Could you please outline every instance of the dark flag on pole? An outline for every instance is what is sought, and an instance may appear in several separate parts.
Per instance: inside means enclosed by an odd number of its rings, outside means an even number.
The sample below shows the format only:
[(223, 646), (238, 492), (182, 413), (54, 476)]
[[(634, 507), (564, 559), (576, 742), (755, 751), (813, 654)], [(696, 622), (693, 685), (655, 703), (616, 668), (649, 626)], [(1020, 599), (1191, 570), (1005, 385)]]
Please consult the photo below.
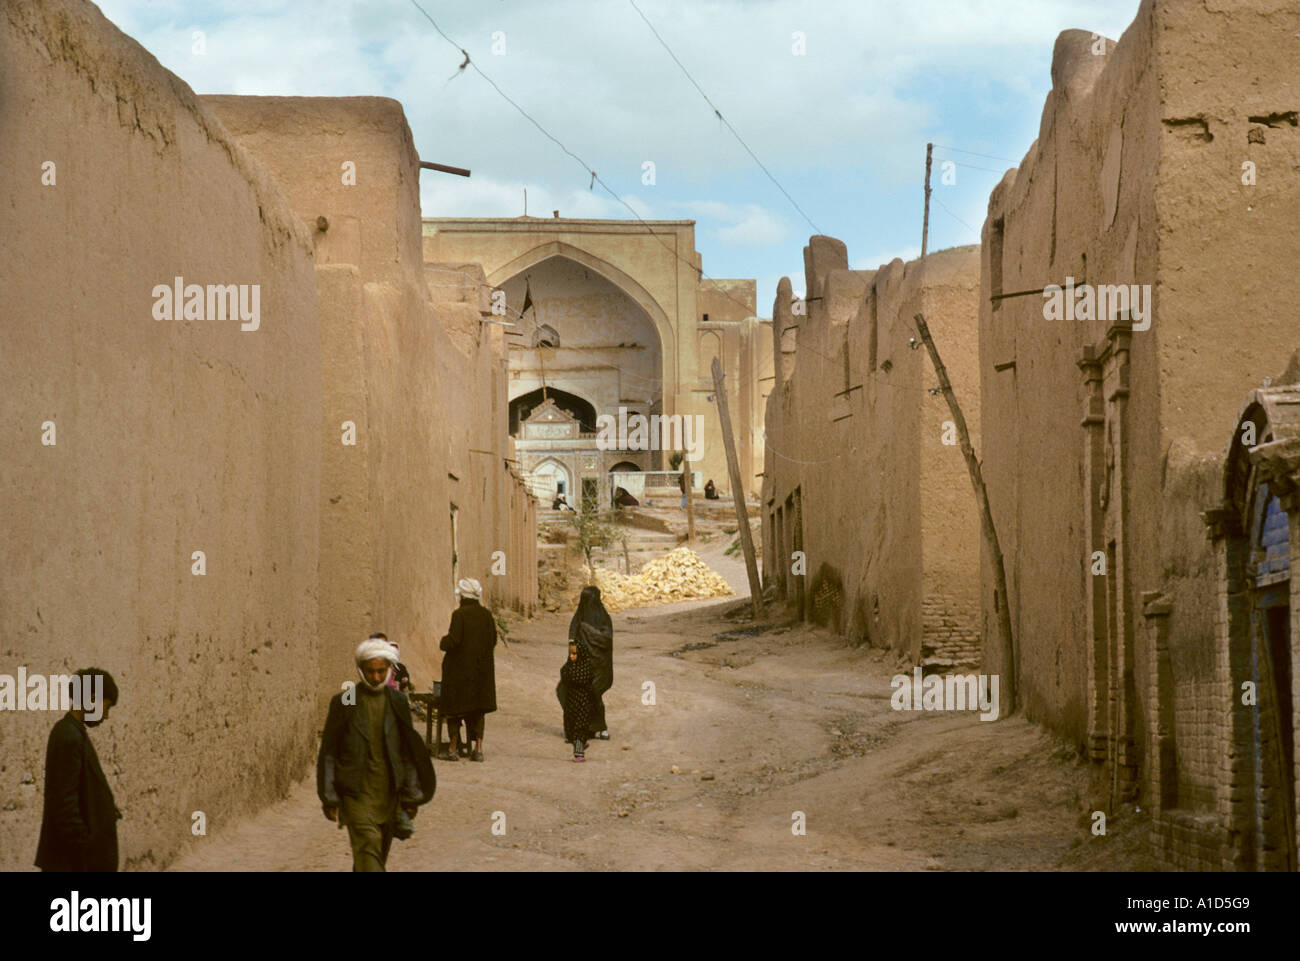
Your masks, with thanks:
[(526, 287), (524, 301), (520, 313), (520, 317), (522, 318), (533, 304), (531, 296), (530, 287), (528, 279), (526, 277)]
[[(530, 282), (527, 276), (524, 284), (526, 284), (524, 301), (520, 311), (520, 319), (522, 320), (529, 309), (534, 306), (531, 296)], [(542, 353), (539, 349), (539, 364), (541, 366), (542, 396), (544, 403), (548, 396)], [(541, 339), (541, 326), (537, 321), (535, 312), (534, 321), (536, 331), (534, 338), (534, 347), (540, 348), (542, 344)]]

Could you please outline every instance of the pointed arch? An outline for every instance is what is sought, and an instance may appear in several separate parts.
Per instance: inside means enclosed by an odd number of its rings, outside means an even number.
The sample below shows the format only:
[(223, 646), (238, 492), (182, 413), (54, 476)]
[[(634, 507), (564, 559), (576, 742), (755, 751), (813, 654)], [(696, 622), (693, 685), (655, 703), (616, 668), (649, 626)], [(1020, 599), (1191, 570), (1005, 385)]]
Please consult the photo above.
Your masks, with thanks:
[(486, 279), (489, 285), (497, 289), (516, 276), (547, 260), (558, 257), (568, 259), (598, 274), (619, 289), (644, 310), (651, 320), (660, 340), (665, 398), (676, 394), (676, 365), (668, 363), (668, 359), (677, 356), (676, 333), (667, 313), (652, 294), (635, 279), (614, 265), (584, 250), (562, 241), (554, 240), (534, 247), (493, 271)]
[(543, 490), (545, 495), (552, 498), (558, 493), (573, 497), (573, 473), (564, 462), (554, 457), (549, 457), (544, 459), (532, 468), (531, 475)]
[(1296, 870), (1297, 841), (1295, 748), (1300, 721), (1293, 698), (1300, 643), (1293, 612), (1300, 611), (1300, 578), (1291, 578), (1290, 563), (1300, 544), (1297, 521), (1300, 517), (1300, 385), (1252, 390), (1241, 409), (1224, 460), (1220, 505), (1204, 513), (1215, 547), (1219, 586), (1219, 683), (1227, 690), (1238, 690), (1245, 679), (1254, 686), (1258, 697), (1251, 705), (1233, 697), (1229, 741), (1222, 746), (1241, 799), (1231, 824), (1242, 860), (1257, 870)]

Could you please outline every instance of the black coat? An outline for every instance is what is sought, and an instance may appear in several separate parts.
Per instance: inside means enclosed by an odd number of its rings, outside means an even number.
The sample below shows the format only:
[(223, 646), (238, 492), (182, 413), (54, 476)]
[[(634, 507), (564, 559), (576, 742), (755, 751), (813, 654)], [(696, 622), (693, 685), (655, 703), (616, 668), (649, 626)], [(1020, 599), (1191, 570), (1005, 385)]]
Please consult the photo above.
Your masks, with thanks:
[(596, 694), (602, 694), (612, 688), (613, 678), (612, 649), (612, 633), (604, 631), (588, 623), (578, 624), (576, 639), (579, 645), (585, 648), (592, 661), (593, 677), (591, 687)]
[(491, 612), (474, 600), (462, 597), (460, 605), (452, 614), (449, 632), (441, 639), (440, 646), (444, 652), (439, 710), (444, 717), (454, 717), (478, 712), (489, 713), (496, 710), (494, 663), (494, 647), (497, 641), (496, 625)]
[(593, 675), (592, 688), (595, 693), (602, 694), (613, 686), (613, 632), (612, 619), (603, 605), (599, 588), (591, 584), (581, 591), (578, 604), (569, 626), (569, 639), (586, 649), (593, 662)]
[[(350, 692), (352, 704), (344, 704), (345, 691), (340, 692), (331, 699), (319, 753), (317, 770), (318, 794), (323, 805), (339, 805), (341, 796), (356, 797), (360, 792), (366, 768), (368, 737), (363, 711), (357, 710), (357, 700), (370, 695), (360, 689)], [(436, 789), (436, 777), (425, 745), (412, 723), (409, 705), (405, 696), (385, 685), (380, 696), (387, 697), (392, 710), (386, 712), (384, 726), (386, 753), (393, 776), (392, 786), (399, 792), (400, 804), (418, 806), (432, 799)]]
[(113, 796), (83, 724), (69, 712), (53, 726), (47, 744), (44, 789), (44, 809), (35, 864), (46, 871), (84, 871), (113, 872), (118, 870), (117, 811)]

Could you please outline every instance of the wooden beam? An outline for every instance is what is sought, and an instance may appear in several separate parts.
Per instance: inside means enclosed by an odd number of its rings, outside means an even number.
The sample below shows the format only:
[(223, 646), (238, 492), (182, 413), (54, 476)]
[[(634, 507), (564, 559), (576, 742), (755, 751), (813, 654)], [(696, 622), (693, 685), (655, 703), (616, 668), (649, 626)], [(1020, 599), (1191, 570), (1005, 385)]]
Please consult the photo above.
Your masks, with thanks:
[[(1010, 607), (1004, 565), (980, 463), (975, 454), (965, 420), (922, 312), (913, 317), (928, 352), (957, 429), (962, 450), (981, 515), (982, 534), (990, 551), (998, 605), (998, 622), (1001, 644), (1003, 683), (1008, 709), (999, 715), (1006, 716), (1016, 712), (1017, 661), (1010, 617)], [(927, 152), (924, 191), (925, 201), (920, 265), (921, 273), (920, 291), (923, 299), (925, 287), (925, 258), (928, 245), (928, 229), (931, 187), (932, 144), (927, 144)]]
[(745, 559), (754, 616), (756, 620), (762, 617), (763, 607), (761, 588), (743, 488), (725, 390), (723, 372), (718, 358), (714, 357), (712, 363), (715, 397), (719, 410), (722, 431), (742, 547)]
[(681, 465), (688, 526), (688, 533), (687, 544), (693, 546), (695, 543), (695, 526), (693, 512), (692, 482), (693, 478), (689, 462), (686, 457), (686, 451), (682, 450), (683, 457)]
[(471, 177), (471, 171), (467, 169), (421, 160), (418, 165), (422, 168), (452, 174), (464, 177)]
[(974, 452), (966, 422), (923, 315), (918, 312), (914, 318), (919, 333), (929, 354), (955, 424), (980, 512), (982, 533), (990, 554), (995, 590), (998, 597), (998, 624), (1001, 643), (1002, 687), (1008, 708), (999, 715), (1008, 716), (1016, 711), (1017, 662), (1010, 616), (1010, 605), (1003, 556), (1000, 548), (980, 463)]

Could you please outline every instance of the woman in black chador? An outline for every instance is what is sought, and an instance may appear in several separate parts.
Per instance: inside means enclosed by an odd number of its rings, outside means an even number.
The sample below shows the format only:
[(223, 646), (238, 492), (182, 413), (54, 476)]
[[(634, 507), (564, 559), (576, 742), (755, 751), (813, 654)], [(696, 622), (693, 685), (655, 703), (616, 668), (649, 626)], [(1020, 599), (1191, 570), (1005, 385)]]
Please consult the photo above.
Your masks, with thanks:
[(582, 759), (586, 741), (592, 738), (609, 740), (602, 695), (612, 687), (612, 620), (601, 602), (599, 587), (589, 586), (583, 589), (569, 628), (569, 651), (556, 692), (564, 712), (565, 738), (574, 744), (575, 759)]

